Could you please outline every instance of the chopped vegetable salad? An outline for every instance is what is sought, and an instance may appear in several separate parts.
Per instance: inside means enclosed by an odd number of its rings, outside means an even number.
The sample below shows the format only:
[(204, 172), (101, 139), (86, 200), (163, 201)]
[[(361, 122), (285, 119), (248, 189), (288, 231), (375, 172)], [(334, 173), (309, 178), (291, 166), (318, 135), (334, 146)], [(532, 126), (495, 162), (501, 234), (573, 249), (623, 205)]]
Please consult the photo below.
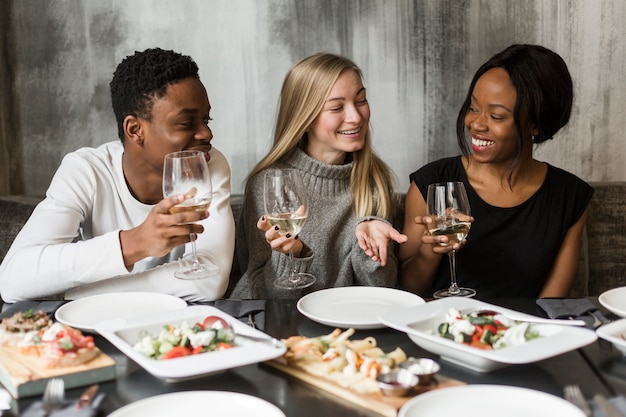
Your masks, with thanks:
[(153, 359), (169, 359), (197, 354), (205, 352), (229, 349), (235, 346), (235, 333), (224, 319), (216, 316), (208, 316), (203, 321), (190, 325), (184, 320), (178, 327), (167, 323), (157, 337), (147, 334), (142, 336), (138, 342), (134, 345), (134, 349)]
[(437, 330), (439, 335), (457, 342), (477, 348), (491, 350), (520, 345), (526, 342), (540, 337), (540, 333), (532, 328), (529, 323), (504, 319), (500, 320), (496, 320), (493, 315), (474, 312), (467, 314), (463, 314), (455, 309), (450, 309), (446, 317), (445, 321), (439, 324)]

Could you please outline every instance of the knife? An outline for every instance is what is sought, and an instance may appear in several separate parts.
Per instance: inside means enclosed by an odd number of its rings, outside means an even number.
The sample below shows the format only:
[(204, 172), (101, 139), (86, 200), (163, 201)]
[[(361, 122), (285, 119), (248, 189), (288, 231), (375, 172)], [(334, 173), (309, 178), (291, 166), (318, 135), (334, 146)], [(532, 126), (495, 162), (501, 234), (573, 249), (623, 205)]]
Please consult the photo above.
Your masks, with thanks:
[(594, 395), (594, 400), (598, 406), (604, 413), (608, 417), (624, 417), (624, 414), (604, 396), (600, 394)]
[(80, 396), (76, 404), (76, 408), (80, 409), (86, 407), (90, 405), (98, 390), (99, 386), (100, 385), (94, 384), (87, 388)]

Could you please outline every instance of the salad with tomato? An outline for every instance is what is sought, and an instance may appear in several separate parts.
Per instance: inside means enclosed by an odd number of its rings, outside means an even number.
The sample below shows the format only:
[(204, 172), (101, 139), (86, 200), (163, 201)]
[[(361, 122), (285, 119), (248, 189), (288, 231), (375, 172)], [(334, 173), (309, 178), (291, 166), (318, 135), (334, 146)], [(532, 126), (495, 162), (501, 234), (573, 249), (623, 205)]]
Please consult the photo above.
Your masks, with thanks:
[(225, 320), (217, 316), (208, 316), (201, 322), (190, 325), (184, 320), (178, 327), (167, 323), (157, 337), (147, 334), (142, 336), (134, 346), (136, 350), (148, 357), (156, 360), (177, 358), (207, 352), (229, 349), (235, 346), (235, 333)]
[(492, 314), (480, 314), (476, 312), (472, 312), (468, 314), (463, 314), (459, 311), (455, 309), (450, 309), (447, 314), (445, 321), (439, 324), (437, 330), (439, 335), (457, 342), (477, 348), (490, 350), (516, 346), (540, 337), (540, 333), (533, 328), (528, 322), (515, 321), (506, 319), (496, 320)]

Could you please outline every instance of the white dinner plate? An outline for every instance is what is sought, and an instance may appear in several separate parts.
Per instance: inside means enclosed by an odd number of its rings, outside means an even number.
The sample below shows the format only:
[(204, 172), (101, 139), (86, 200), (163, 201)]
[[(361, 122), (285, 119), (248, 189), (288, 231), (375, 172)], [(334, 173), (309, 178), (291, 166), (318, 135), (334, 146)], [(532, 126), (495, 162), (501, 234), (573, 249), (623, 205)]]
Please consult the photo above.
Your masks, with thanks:
[(202, 322), (207, 316), (216, 315), (226, 320), (237, 334), (269, 339), (268, 335), (252, 327), (214, 307), (202, 305), (194, 305), (181, 310), (174, 310), (153, 315), (134, 318), (112, 320), (101, 322), (96, 325), (96, 331), (108, 340), (127, 356), (154, 376), (172, 382), (196, 378), (237, 367), (269, 360), (282, 356), (287, 348), (282, 344), (275, 346), (271, 343), (254, 341), (245, 339), (235, 339), (236, 346), (230, 349), (214, 351), (176, 358), (164, 360), (151, 359), (132, 347), (145, 335), (151, 335), (156, 338), (166, 325), (180, 326), (183, 321), (191, 325), (197, 322)]
[(372, 329), (386, 327), (379, 321), (379, 315), (390, 308), (418, 306), (425, 303), (424, 299), (412, 293), (395, 289), (380, 287), (350, 286), (325, 289), (316, 291), (301, 298), (297, 304), (298, 310), (309, 319), (325, 325), (339, 327), (351, 327), (357, 329)]
[(596, 332), (599, 337), (610, 342), (619, 350), (626, 356), (626, 317), (607, 324), (603, 325), (596, 329)]
[(238, 417), (285, 417), (284, 413), (276, 406), (266, 401), (256, 397), (240, 393), (220, 391), (185, 391), (159, 395), (143, 399), (129, 404), (111, 413), (108, 417), (168, 417), (184, 415), (195, 416), (204, 415)]
[(604, 292), (599, 296), (598, 301), (606, 308), (613, 313), (621, 317), (626, 317), (626, 287), (619, 287)]
[(470, 298), (456, 297), (449, 297), (432, 301), (415, 307), (390, 309), (383, 313), (380, 318), (383, 323), (392, 328), (407, 333), (410, 339), (419, 346), (428, 351), (440, 355), (442, 359), (480, 372), (490, 372), (509, 365), (530, 363), (556, 356), (587, 345), (598, 339), (594, 330), (579, 327), (553, 324), (531, 324), (541, 336), (520, 345), (493, 350), (485, 350), (458, 343), (440, 336), (437, 331), (439, 325), (445, 321), (449, 310), (453, 308), (465, 314), (481, 309), (496, 310), (504, 314), (516, 314), (521, 322), (525, 316), (529, 318), (536, 317)]
[(448, 417), (452, 416), (473, 417), (553, 417), (557, 416), (580, 417), (586, 417), (579, 408), (559, 397), (539, 391), (518, 387), (494, 385), (482, 385), (478, 384), (452, 387), (432, 391), (421, 394), (409, 401), (400, 409), (398, 417)]
[(121, 292), (96, 295), (77, 299), (63, 305), (55, 313), (56, 320), (69, 326), (88, 332), (94, 332), (96, 324), (101, 321), (115, 319), (122, 319), (182, 309), (188, 306), (183, 299), (162, 293), (140, 292)]

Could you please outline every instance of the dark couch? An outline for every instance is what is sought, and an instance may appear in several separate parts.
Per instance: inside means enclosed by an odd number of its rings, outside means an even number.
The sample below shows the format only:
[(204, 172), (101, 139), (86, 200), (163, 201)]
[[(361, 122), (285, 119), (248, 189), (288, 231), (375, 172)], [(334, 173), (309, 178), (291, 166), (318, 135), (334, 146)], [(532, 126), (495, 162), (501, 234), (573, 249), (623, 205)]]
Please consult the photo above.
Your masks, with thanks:
[[(596, 296), (609, 289), (626, 285), (626, 182), (596, 182), (591, 184), (596, 191), (590, 205), (588, 222), (583, 237), (577, 280), (571, 296)], [(12, 241), (32, 212), (40, 198), (21, 196), (0, 196), (0, 263), (9, 249)], [(398, 210), (394, 224), (398, 227), (402, 226), (404, 211), (404, 195), (400, 195)], [(236, 221), (238, 219), (243, 199), (241, 195), (233, 195), (231, 201)], [(239, 274), (239, 267), (235, 261), (231, 275), (236, 278)]]

